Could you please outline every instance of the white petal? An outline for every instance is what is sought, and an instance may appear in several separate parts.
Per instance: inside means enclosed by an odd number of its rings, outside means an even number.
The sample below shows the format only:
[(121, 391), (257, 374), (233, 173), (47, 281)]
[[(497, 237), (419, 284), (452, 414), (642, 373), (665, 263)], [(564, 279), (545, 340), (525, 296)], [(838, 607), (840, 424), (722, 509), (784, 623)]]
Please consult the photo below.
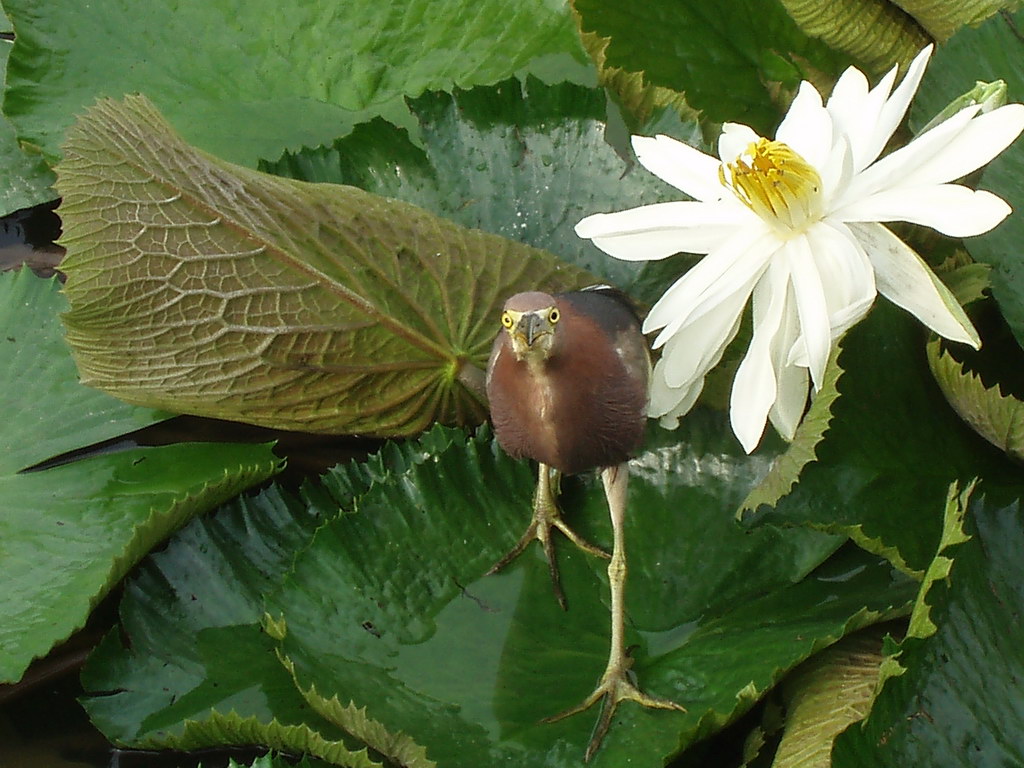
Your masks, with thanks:
[(791, 238), (783, 250), (790, 266), (791, 277), (801, 330), (801, 334), (812, 378), (816, 388), (821, 386), (825, 369), (831, 346), (831, 333), (826, 300), (821, 278), (814, 260), (808, 240), (804, 235)]
[[(895, 173), (894, 179), (899, 187), (932, 184), (942, 184), (959, 179), (988, 163), (1014, 141), (1024, 128), (1024, 104), (1009, 104), (986, 114), (976, 114), (978, 107), (968, 107), (879, 162), (887, 164), (877, 173)], [(961, 130), (942, 130), (947, 123), (964, 124)], [(887, 171), (886, 166), (891, 166), (893, 170)]]
[(851, 66), (838, 79), (827, 102), (826, 107), (833, 119), (835, 128), (848, 136), (860, 120), (863, 110), (863, 105), (868, 96), (869, 90), (869, 84), (864, 74), (859, 70)]
[(865, 90), (866, 82), (858, 71), (855, 75), (848, 70), (839, 81), (845, 81), (843, 90), (836, 86), (826, 108), (832, 116), (837, 129), (849, 139), (854, 171), (859, 171), (868, 166), (879, 154), (874, 149), (878, 141), (879, 119), (895, 77), (895, 66), (873, 89)]
[(776, 430), (787, 440), (791, 440), (806, 408), (809, 385), (809, 378), (807, 366), (787, 364), (788, 350), (793, 347), (800, 333), (800, 324), (793, 294), (792, 283), (788, 289), (780, 327), (772, 346), (773, 362), (777, 377), (776, 398), (768, 416)]
[(819, 93), (810, 83), (803, 81), (784, 119), (777, 130), (776, 139), (786, 144), (817, 169), (827, 163), (833, 144), (833, 129), (832, 118), (824, 107)]
[(697, 400), (703, 388), (704, 378), (697, 379), (688, 388), (670, 388), (659, 374), (655, 365), (655, 371), (652, 375), (650, 404), (648, 410), (648, 415), (653, 418), (659, 418), (662, 426), (668, 429), (676, 429), (680, 418), (690, 410)]
[(687, 321), (704, 296), (713, 292), (717, 295), (725, 295), (750, 282), (752, 275), (760, 269), (773, 251), (771, 243), (778, 241), (758, 218), (751, 226), (739, 229), (720, 247), (707, 255), (669, 288), (656, 303), (644, 321), (643, 329), (645, 333), (664, 327), (666, 331), (656, 339), (654, 347), (661, 346), (673, 332)]
[(842, 199), (834, 202), (839, 206), (882, 190), (907, 185), (906, 181), (911, 175), (932, 164), (933, 159), (941, 153), (943, 147), (953, 141), (965, 129), (980, 107), (975, 105), (963, 110), (927, 132), (917, 137), (905, 146), (891, 153), (857, 175), (852, 181)]
[(845, 225), (837, 223), (820, 223), (808, 229), (807, 238), (818, 268), (826, 298), (832, 339), (836, 338), (866, 314), (873, 302), (877, 292), (872, 265), (857, 240)]
[(822, 181), (822, 195), (826, 209), (831, 209), (834, 205), (833, 201), (844, 199), (844, 195), (853, 177), (853, 159), (848, 140), (842, 135), (836, 136), (829, 154), (824, 163), (817, 168)]
[(664, 135), (654, 137), (632, 136), (632, 144), (638, 160), (649, 171), (671, 185), (697, 200), (708, 201), (721, 198), (728, 190), (721, 185), (718, 173), (720, 161), (684, 143)]
[(696, 378), (702, 378), (721, 356), (725, 347), (737, 332), (742, 313), (750, 294), (750, 287), (742, 286), (722, 300), (709, 307), (707, 311), (678, 328), (665, 342), (662, 357), (665, 380), (669, 386), (676, 387), (686, 386)]
[(746, 125), (735, 123), (724, 123), (718, 145), (719, 156), (722, 162), (727, 164), (733, 162), (741, 153), (745, 152), (750, 144), (757, 141), (761, 137)]
[[(666, 344), (661, 358), (656, 364), (652, 373), (648, 414), (652, 417), (661, 417), (663, 426), (674, 429), (680, 417), (690, 410), (701, 392), (707, 372), (719, 363), (726, 348), (736, 335), (740, 324), (740, 312), (732, 318), (731, 326), (723, 333), (706, 331), (703, 326), (710, 324), (700, 323), (689, 326)], [(729, 312), (724, 308), (712, 321), (729, 321)], [(696, 359), (690, 354), (695, 346), (701, 347), (700, 359)], [(697, 338), (702, 334), (707, 338)]]
[(919, 86), (933, 49), (933, 45), (927, 45), (913, 60), (899, 85), (885, 102), (878, 116), (872, 138), (873, 140), (866, 150), (867, 163), (873, 162), (880, 154), (902, 120)]
[(772, 352), (772, 345), (782, 324), (789, 287), (789, 275), (785, 264), (775, 261), (754, 289), (752, 304), (753, 334), (748, 350), (737, 370), (730, 396), (730, 419), (733, 430), (748, 454), (754, 449), (762, 437), (770, 409), (775, 401), (777, 393), (777, 377)]
[(595, 245), (616, 258), (627, 260), (658, 260), (680, 252), (705, 253), (713, 249), (734, 232), (736, 226), (750, 220), (750, 212), (740, 204), (729, 201), (710, 203), (679, 201), (654, 204), (618, 212), (593, 214), (581, 220), (575, 229), (578, 236), (593, 240)]
[(960, 185), (944, 184), (917, 188), (899, 188), (882, 191), (844, 207), (833, 214), (833, 218), (847, 222), (880, 222), (903, 221), (928, 226), (950, 237), (965, 237), (981, 234), (995, 228), (1012, 210), (1002, 199), (987, 191), (976, 191)]
[(851, 224), (850, 229), (862, 244), (875, 269), (878, 290), (892, 302), (911, 313), (932, 330), (948, 339), (969, 344), (975, 348), (980, 348), (980, 338), (958, 302), (918, 255), (881, 224)]
[(778, 432), (788, 441), (792, 441), (798, 426), (806, 409), (809, 386), (809, 376), (807, 367), (792, 365), (787, 365), (779, 369), (776, 400), (769, 414), (769, 419)]

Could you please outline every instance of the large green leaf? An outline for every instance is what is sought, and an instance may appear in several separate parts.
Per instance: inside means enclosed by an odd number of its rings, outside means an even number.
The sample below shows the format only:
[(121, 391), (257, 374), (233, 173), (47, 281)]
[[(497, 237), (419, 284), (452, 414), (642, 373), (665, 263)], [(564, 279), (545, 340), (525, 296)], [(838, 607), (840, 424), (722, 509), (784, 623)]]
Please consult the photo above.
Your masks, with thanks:
[(225, 158), (251, 166), (260, 158), (277, 158), (284, 149), (326, 144), (376, 114), (405, 123), (404, 96), (494, 82), (525, 71), (554, 79), (580, 80), (592, 77), (565, 4), (543, 0), (412, 0), (400, 3), (353, 0), (340, 4), (255, 0), (242, 4), (225, 0), (186, 0), (142, 5), (124, 0), (102, 0), (85, 5), (75, 0), (8, 0), (6, 6), (17, 30), (5, 107), (21, 138), (40, 146), (51, 159), (57, 157), (64, 132), (78, 113), (101, 96), (115, 97), (134, 92), (145, 92), (192, 143)]
[(802, 78), (826, 80), (837, 73), (843, 60), (828, 47), (802, 33), (777, 0), (731, 0), (710, 5), (700, 0), (654, 0), (645, 3), (625, 4), (604, 0), (572, 0), (584, 32), (610, 39), (605, 52), (605, 65), (629, 72), (642, 72), (647, 83), (683, 93), (689, 105), (702, 111), (708, 119), (719, 122), (729, 120), (749, 124), (763, 135), (773, 135), (784, 105), (775, 100), (778, 89), (794, 89)]
[[(1019, 31), (1024, 23), (1024, 10), (1011, 15), (1000, 15), (975, 28), (964, 28), (935, 53), (911, 112), (911, 124), (918, 129), (956, 98), (972, 88), (976, 81), (1004, 80), (1007, 85), (1007, 100), (1014, 102), (1024, 102), (1024, 48)], [(967, 239), (965, 243), (973, 258), (992, 265), (991, 280), (993, 294), (1019, 343), (1024, 347), (1024, 261), (1021, 244), (1024, 239), (1024, 142), (1019, 140), (987, 166), (980, 186), (999, 195), (1009, 202), (1013, 211), (1007, 219), (988, 234)]]
[(41, 281), (24, 269), (20, 273), (0, 276), (0, 325), (5, 329), (0, 345), (0, 387), (4, 391), (7, 414), (0, 435), (0, 495), (4, 500), (0, 523), (0, 682), (18, 681), (28, 664), (83, 625), (92, 607), (154, 545), (196, 513), (216, 505), (242, 489), (273, 474), (279, 463), (266, 446), (184, 445), (106, 453), (47, 469), (19, 471), (44, 460), (159, 420), (164, 415), (129, 406), (77, 383), (73, 364), (62, 343), (57, 313), (64, 306), (54, 281)]
[(838, 400), (831, 404), (831, 422), (823, 440), (815, 446), (816, 459), (804, 466), (794, 489), (773, 507), (763, 503), (750, 518), (780, 523), (804, 523), (822, 530), (846, 533), (870, 550), (888, 557), (902, 569), (920, 573), (928, 566), (939, 540), (946, 490), (951, 482), (980, 476), (1007, 481), (1015, 476), (1017, 469), (958, 419), (936, 386), (925, 361), (923, 332), (912, 317), (887, 303), (879, 303), (869, 317), (846, 335), (839, 358)]
[[(409, 103), (423, 138), (422, 148), (415, 146), (405, 132), (381, 120), (363, 125), (331, 147), (304, 151), (261, 167), (273, 173), (307, 181), (349, 184), (380, 195), (411, 202), (466, 227), (479, 229), (556, 253), (559, 257), (604, 277), (623, 290), (632, 290), (646, 263), (615, 260), (575, 234), (574, 225), (586, 215), (679, 198), (679, 193), (636, 164), (628, 164), (605, 139), (607, 100), (603, 91), (565, 84), (550, 87), (533, 78), (522, 85), (516, 79), (488, 88), (425, 95)], [(700, 137), (697, 123), (681, 124), (678, 138), (697, 143)]]
[[(264, 594), (278, 585), (319, 524), (347, 508), (375, 482), (382, 482), (450, 442), (446, 433), (434, 431), (420, 441), (421, 450), (413, 452), (390, 443), (364, 463), (332, 469), (319, 484), (309, 484), (297, 495), (274, 486), (253, 497), (238, 497), (214, 515), (196, 519), (173, 539), (166, 550), (144, 560), (127, 584), (120, 611), (122, 626), (104, 639), (83, 672), (83, 685), (97, 694), (83, 700), (95, 724), (116, 744), (188, 749), (235, 742), (223, 727), (217, 729), (211, 709), (216, 706), (242, 719), (262, 721), (261, 743), (271, 744), (270, 723), (274, 719), (283, 728), (305, 725), (310, 711), (273, 653), (273, 643), (260, 629)], [(313, 720), (317, 727), (336, 737), (326, 721)]]
[[(485, 434), (465, 443), (455, 432), (433, 431), (423, 443), (406, 445), (372, 473), (373, 483), (327, 480), (336, 504), (359, 511), (330, 518), (317, 529), (308, 548), (286, 555), (294, 531), (316, 525), (294, 500), (284, 506), (266, 495), (247, 507), (193, 523), (130, 584), (122, 610), (129, 651), (113, 635), (90, 664), (85, 685), (97, 694), (85, 701), (96, 722), (117, 741), (153, 747), (217, 743), (217, 733), (183, 721), (210, 722), (226, 711), (294, 724), (301, 715), (294, 698), (278, 691), (286, 666), (309, 707), (303, 719), (310, 729), (343, 728), (385, 752), (405, 733), (406, 755), (425, 746), (426, 758), (444, 766), (512, 764), (577, 765), (589, 738), (594, 712), (549, 726), (537, 721), (582, 698), (595, 683), (605, 661), (608, 621), (604, 564), (561, 546), (560, 557), (570, 610), (563, 613), (554, 599), (545, 563), (533, 548), (501, 575), (484, 577), (484, 572), (518, 536), (527, 521), (534, 476), (528, 464), (510, 461)], [(799, 529), (742, 531), (730, 513), (766, 468), (766, 456), (746, 457), (727, 436), (723, 417), (699, 411), (690, 417), (681, 436), (656, 430), (651, 446), (633, 462), (628, 545), (631, 561), (629, 642), (638, 644), (635, 668), (643, 685), (662, 695), (675, 695), (691, 709), (688, 715), (641, 712), (625, 704), (597, 764), (661, 765), (665, 757), (743, 713), (785, 670), (854, 628), (903, 608), (913, 587), (878, 560), (853, 548), (815, 570), (838, 541)], [(609, 533), (602, 493), (593, 480), (567, 478), (563, 503), (572, 523), (592, 539), (607, 543)], [(270, 597), (267, 631), (279, 641), (285, 665), (274, 672), (256, 635), (255, 591), (266, 591), (274, 578), (236, 590), (254, 568), (275, 572), (284, 585)], [(243, 690), (231, 668), (253, 670)], [(269, 537), (287, 543), (266, 555)]]
[(838, 768), (935, 765), (980, 768), (1020, 764), (1024, 752), (1024, 734), (1019, 680), (1024, 676), (1024, 655), (1020, 641), (1024, 611), (1023, 577), (1020, 553), (1024, 544), (1024, 512), (1020, 500), (1023, 487), (1001, 488), (983, 483), (974, 493), (967, 509), (953, 504), (947, 523), (947, 543), (937, 560), (944, 560), (939, 577), (927, 582), (918, 601), (908, 637), (897, 649), (894, 662), (897, 674), (888, 677), (865, 722), (852, 726), (837, 739), (832, 762)]
[(345, 186), (304, 184), (234, 166), (185, 145), (144, 98), (130, 97), (123, 102), (101, 101), (71, 130), (59, 176), (67, 256), (62, 264), (71, 311), (65, 318), (70, 343), (84, 381), (131, 402), (288, 429), (394, 435), (416, 433), (434, 421), (477, 424), (484, 419), (483, 373), (504, 298), (525, 289), (559, 290), (594, 282), (594, 278), (538, 249), (458, 225), (419, 208)]

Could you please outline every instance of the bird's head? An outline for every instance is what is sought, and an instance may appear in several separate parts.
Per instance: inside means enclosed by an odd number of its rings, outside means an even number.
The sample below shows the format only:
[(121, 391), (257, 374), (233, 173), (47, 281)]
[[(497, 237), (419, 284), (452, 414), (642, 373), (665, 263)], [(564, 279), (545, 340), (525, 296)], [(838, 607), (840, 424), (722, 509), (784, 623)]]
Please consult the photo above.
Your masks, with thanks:
[(557, 325), (560, 319), (560, 311), (553, 296), (540, 292), (527, 292), (514, 295), (506, 301), (501, 317), (501, 322), (504, 330), (509, 336), (513, 352), (519, 361), (538, 362), (549, 358), (554, 348)]

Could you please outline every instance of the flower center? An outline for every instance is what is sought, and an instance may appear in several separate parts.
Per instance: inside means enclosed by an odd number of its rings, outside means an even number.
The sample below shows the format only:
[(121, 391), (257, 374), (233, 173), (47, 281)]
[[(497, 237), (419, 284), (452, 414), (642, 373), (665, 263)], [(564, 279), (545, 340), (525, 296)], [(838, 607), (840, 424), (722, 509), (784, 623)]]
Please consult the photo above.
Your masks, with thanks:
[(720, 181), (757, 215), (784, 234), (796, 234), (821, 217), (821, 179), (817, 171), (803, 158), (784, 143), (761, 138), (751, 144), (731, 163), (723, 163), (719, 170)]

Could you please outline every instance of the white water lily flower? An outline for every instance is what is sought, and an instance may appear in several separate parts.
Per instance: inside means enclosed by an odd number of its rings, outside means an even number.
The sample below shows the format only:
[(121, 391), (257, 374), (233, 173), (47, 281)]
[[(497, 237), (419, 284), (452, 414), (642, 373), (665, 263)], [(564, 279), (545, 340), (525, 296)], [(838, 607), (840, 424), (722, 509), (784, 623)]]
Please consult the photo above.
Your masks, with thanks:
[(670, 428), (695, 404), (706, 376), (736, 334), (745, 304), (752, 297), (753, 336), (734, 379), (730, 409), (732, 428), (748, 453), (757, 447), (768, 419), (784, 437), (791, 440), (806, 406), (809, 382), (820, 388), (833, 341), (867, 314), (878, 292), (911, 313), (939, 335), (978, 347), (980, 338), (957, 302), (919, 256), (881, 222), (902, 221), (925, 225), (952, 237), (979, 235), (998, 225), (1012, 210), (999, 196), (951, 183), (987, 163), (1013, 141), (1024, 127), (1024, 105), (1011, 104), (983, 114), (979, 105), (967, 107), (882, 159), (878, 157), (902, 120), (920, 81), (932, 49), (929, 45), (915, 59), (895, 91), (895, 67), (872, 89), (861, 72), (851, 67), (840, 78), (826, 104), (811, 83), (804, 82), (772, 141), (741, 124), (724, 125), (717, 159), (666, 136), (632, 138), (641, 165), (696, 200), (654, 204), (620, 212), (588, 216), (577, 224), (576, 232), (611, 255), (626, 260), (656, 260), (681, 252), (708, 254), (663, 294), (646, 319), (643, 332), (661, 330), (653, 345), (664, 348), (652, 379), (650, 414)]

